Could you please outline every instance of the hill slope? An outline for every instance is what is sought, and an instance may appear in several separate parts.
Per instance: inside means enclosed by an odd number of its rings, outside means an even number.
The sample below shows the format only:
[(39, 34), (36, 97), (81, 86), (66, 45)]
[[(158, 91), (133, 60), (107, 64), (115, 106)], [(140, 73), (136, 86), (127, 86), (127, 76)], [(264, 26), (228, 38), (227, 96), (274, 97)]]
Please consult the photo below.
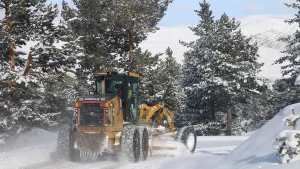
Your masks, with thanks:
[[(241, 22), (241, 28), (244, 35), (253, 37), (253, 39), (257, 41), (260, 47), (259, 52), (260, 57), (259, 61), (265, 63), (263, 68), (259, 75), (273, 79), (281, 77), (279, 65), (272, 65), (273, 62), (283, 54), (279, 51), (283, 51), (285, 44), (277, 41), (278, 37), (285, 35), (289, 35), (293, 33), (297, 29), (297, 25), (290, 25), (284, 22), (284, 20), (294, 17), (291, 15), (284, 16), (262, 15), (255, 16), (250, 16), (236, 19)], [(188, 49), (179, 44), (179, 40), (188, 42), (198, 39), (188, 27), (190, 26), (176, 26), (174, 27), (160, 27), (160, 30), (155, 33), (150, 34), (147, 39), (140, 45), (143, 49), (147, 49), (153, 53), (164, 52), (167, 47), (171, 47), (174, 52), (174, 56), (178, 62), (182, 63), (183, 57), (183, 53)]]

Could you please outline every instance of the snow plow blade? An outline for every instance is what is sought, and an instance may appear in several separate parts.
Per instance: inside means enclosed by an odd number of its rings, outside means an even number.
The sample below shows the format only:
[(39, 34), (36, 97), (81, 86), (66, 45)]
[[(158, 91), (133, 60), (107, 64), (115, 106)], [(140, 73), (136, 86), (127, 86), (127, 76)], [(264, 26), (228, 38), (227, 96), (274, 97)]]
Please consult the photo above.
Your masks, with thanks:
[(154, 155), (155, 157), (156, 155), (163, 156), (178, 156), (190, 154), (191, 152), (187, 146), (183, 143), (181, 141), (177, 140), (174, 138), (167, 135), (163, 136), (157, 136), (150, 139), (151, 141), (149, 142), (150, 156)]

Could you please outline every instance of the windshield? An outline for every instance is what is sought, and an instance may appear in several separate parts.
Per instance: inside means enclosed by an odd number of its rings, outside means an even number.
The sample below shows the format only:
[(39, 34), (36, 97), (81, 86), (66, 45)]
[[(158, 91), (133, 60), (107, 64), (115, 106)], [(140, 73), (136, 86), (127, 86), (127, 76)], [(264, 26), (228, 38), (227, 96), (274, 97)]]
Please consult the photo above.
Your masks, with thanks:
[(123, 92), (124, 84), (122, 80), (116, 80), (110, 79), (106, 79), (105, 82), (105, 94), (120, 94), (120, 96)]
[(101, 79), (101, 80), (96, 82), (96, 86), (97, 94), (104, 94), (119, 95), (123, 95), (124, 85), (124, 81), (121, 79), (116, 79), (104, 78), (106, 79)]

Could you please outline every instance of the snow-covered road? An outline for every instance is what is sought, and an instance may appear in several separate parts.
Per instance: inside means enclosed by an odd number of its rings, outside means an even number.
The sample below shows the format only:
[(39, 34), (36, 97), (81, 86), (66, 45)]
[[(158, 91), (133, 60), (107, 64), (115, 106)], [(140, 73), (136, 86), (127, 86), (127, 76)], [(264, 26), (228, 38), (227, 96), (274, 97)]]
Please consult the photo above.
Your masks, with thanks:
[[(260, 168), (267, 169), (299, 169), (300, 161), (293, 162), (288, 164), (281, 164), (280, 158), (274, 154), (276, 153), (272, 146), (277, 136), (284, 130), (290, 129), (283, 123), (283, 119), (291, 114), (291, 107), (300, 116), (300, 102), (285, 108), (258, 130), (253, 133), (250, 137), (246, 136), (236, 136), (228, 137), (224, 136), (206, 137), (197, 137), (197, 146), (194, 154), (185, 154), (173, 157), (164, 155), (162, 156), (155, 155), (144, 161), (134, 164), (122, 161), (118, 161), (110, 159), (106, 159), (92, 163), (75, 163), (63, 161), (59, 161), (55, 152), (56, 146), (57, 133), (52, 133), (38, 130), (8, 142), (5, 147), (0, 148), (0, 169), (256, 169)], [(300, 124), (298, 121), (296, 129), (300, 130)]]
[(181, 169), (185, 168), (194, 169), (204, 169), (213, 168), (214, 163), (220, 160), (230, 153), (233, 149), (248, 138), (248, 136), (236, 137), (198, 137), (197, 147), (195, 152), (193, 155), (185, 154), (173, 157), (169, 155), (158, 155), (150, 157), (145, 161), (134, 164), (122, 161), (118, 161), (110, 159), (104, 159), (100, 161), (92, 163), (76, 163), (57, 160), (55, 151), (57, 134), (46, 132), (42, 136), (47, 139), (40, 138), (37, 140), (32, 137), (24, 138), (11, 144), (7, 149), (0, 149), (0, 169), (170, 169)]

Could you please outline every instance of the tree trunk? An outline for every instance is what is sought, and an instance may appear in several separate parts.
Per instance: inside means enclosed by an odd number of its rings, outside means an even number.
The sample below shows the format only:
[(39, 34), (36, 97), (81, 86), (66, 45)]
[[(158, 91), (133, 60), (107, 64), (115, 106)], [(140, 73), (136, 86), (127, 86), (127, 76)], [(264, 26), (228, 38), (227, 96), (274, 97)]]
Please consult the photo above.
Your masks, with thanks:
[(5, 10), (6, 22), (7, 22), (9, 38), (8, 43), (8, 48), (9, 56), (10, 66), (12, 70), (15, 70), (15, 65), (14, 50), (14, 46), (13, 42), (11, 38), (12, 30), (12, 23), (10, 15), (11, 12), (10, 9), (11, 0), (6, 0), (5, 6)]
[(231, 105), (228, 109), (227, 116), (227, 131), (226, 135), (230, 136), (232, 133), (232, 107)]
[(133, 63), (132, 64), (133, 58), (133, 38), (131, 34), (132, 33), (128, 33), (129, 43), (129, 71), (133, 70), (132, 69)]
[(29, 54), (26, 64), (25, 69), (23, 74), (25, 77), (28, 73), (30, 69), (30, 65), (32, 60), (32, 56), (33, 55)]

